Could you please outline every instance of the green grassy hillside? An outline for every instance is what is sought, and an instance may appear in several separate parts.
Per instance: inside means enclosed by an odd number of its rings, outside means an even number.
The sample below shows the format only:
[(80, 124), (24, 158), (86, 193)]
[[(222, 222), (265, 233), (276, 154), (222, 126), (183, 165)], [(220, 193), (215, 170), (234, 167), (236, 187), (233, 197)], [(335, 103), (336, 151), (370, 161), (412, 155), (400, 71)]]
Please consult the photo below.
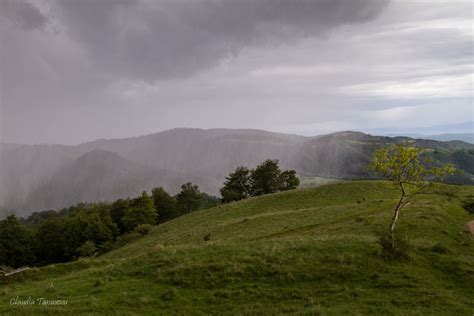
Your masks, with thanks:
[[(311, 189), (304, 189), (255, 198), (189, 214), (154, 228), (149, 235), (100, 257), (30, 270), (3, 283), (0, 287), (0, 314), (83, 313), (102, 315), (109, 314), (235, 314), (239, 315), (262, 314), (354, 315), (370, 313), (404, 315), (416, 314), (469, 315), (474, 314), (474, 242), (463, 229), (465, 224), (474, 217), (462, 208), (462, 202), (474, 198), (474, 187), (437, 185), (434, 193), (422, 195), (402, 212), (399, 227), (411, 239), (412, 249), (409, 261), (392, 262), (382, 259), (375, 231), (388, 225), (392, 208), (397, 198), (397, 189), (387, 182), (372, 181), (368, 182), (342, 182)], [(17, 306), (8, 304), (17, 295), (20, 299), (39, 298), (68, 300), (67, 306)]]

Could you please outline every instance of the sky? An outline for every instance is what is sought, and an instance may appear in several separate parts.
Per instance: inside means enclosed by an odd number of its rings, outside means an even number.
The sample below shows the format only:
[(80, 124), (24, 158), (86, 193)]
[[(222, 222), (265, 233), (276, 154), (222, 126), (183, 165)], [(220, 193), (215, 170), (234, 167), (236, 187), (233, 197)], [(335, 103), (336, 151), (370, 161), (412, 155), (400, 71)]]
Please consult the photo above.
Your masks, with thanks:
[(118, 138), (142, 135), (178, 127), (217, 128), (252, 128), (306, 135), (314, 135), (341, 130), (399, 129), (452, 124), (474, 121), (473, 96), (473, 3), (468, 0), (139, 0), (0, 0), (0, 141), (26, 144), (45, 143), (75, 144), (99, 138)]

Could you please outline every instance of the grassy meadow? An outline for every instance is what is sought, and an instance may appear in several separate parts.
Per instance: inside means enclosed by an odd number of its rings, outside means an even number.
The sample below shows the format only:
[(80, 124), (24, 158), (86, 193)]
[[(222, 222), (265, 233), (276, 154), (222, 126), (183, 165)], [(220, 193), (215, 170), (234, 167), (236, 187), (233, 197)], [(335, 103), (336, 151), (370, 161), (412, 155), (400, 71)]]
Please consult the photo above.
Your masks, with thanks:
[[(279, 314), (302, 315), (421, 315), (474, 315), (474, 241), (464, 229), (466, 223), (474, 217), (461, 206), (465, 201), (474, 199), (474, 186), (436, 185), (431, 193), (420, 195), (403, 210), (398, 224), (399, 234), (408, 237), (411, 247), (409, 260), (389, 261), (381, 256), (376, 232), (388, 228), (393, 207), (398, 197), (398, 191), (391, 183), (379, 181), (354, 181), (329, 184), (315, 188), (301, 189), (254, 198), (192, 213), (155, 227), (148, 235), (99, 257), (36, 268), (3, 280), (0, 286), (0, 315), (43, 314), (148, 315), (258, 315)], [(24, 300), (41, 298), (67, 300), (67, 305), (11, 305), (10, 300), (17, 297)]]

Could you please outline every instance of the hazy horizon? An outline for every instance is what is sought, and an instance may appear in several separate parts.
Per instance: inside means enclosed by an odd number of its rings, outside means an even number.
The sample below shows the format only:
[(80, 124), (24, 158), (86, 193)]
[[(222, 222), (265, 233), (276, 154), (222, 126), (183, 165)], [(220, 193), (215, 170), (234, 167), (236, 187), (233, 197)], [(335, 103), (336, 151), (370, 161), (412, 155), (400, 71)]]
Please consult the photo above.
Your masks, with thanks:
[[(474, 122), (462, 122), (464, 123), (450, 125), (417, 127), (406, 129), (381, 128), (345, 130), (344, 129), (331, 131), (315, 134), (309, 134), (285, 132), (255, 128), (236, 128), (218, 127), (212, 128), (190, 127), (176, 127), (145, 134), (132, 135), (121, 137), (111, 137), (113, 138), (100, 137), (82, 141), (75, 143), (22, 143), (4, 142), (0, 140), (0, 144), (25, 145), (52, 145), (75, 146), (100, 140), (110, 140), (129, 139), (147, 136), (179, 129), (200, 130), (206, 131), (213, 130), (252, 130), (280, 134), (308, 137), (320, 136), (334, 133), (347, 132), (359, 132), (376, 136), (402, 136), (413, 137), (414, 135), (427, 136), (455, 135), (462, 134), (474, 134), (473, 126), (474, 128)], [(469, 129), (465, 129), (467, 125)]]
[[(445, 135), (468, 134), (474, 134), (474, 131), (465, 129), (464, 126), (474, 126), (474, 122), (465, 122), (460, 124), (450, 125), (455, 130), (441, 130), (439, 129), (447, 126), (433, 126), (417, 127), (405, 130), (401, 129), (400, 130), (387, 128), (375, 128), (367, 130), (342, 130), (344, 129), (315, 134), (304, 134), (284, 132), (263, 129), (253, 128), (234, 128), (218, 127), (212, 128), (190, 127), (176, 127), (164, 130), (159, 130), (152, 133), (109, 138), (101, 137), (96, 138), (69, 144), (63, 143), (24, 143), (0, 142), (4, 144), (25, 145), (52, 145), (75, 146), (100, 140), (115, 140), (136, 138), (160, 133), (178, 129), (201, 130), (205, 131), (212, 130), (251, 130), (290, 135), (306, 137), (312, 137), (341, 132), (359, 132), (369, 134), (383, 136), (405, 136), (412, 137), (412, 135), (429, 136)], [(456, 130), (456, 126), (461, 126), (462, 129)]]

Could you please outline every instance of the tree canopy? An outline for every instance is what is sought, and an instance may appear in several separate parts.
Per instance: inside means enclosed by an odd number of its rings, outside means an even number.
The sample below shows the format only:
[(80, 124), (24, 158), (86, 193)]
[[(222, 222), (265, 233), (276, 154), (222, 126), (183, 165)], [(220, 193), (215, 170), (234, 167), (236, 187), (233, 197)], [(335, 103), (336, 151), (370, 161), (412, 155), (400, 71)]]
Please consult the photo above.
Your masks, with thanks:
[(300, 182), (295, 170), (288, 170), (282, 171), (279, 166), (279, 160), (268, 160), (265, 161), (251, 170), (243, 166), (237, 167), (236, 170), (227, 176), (223, 186), (220, 190), (221, 196), (224, 203), (241, 200), (251, 196), (258, 196), (283, 191), (295, 189), (299, 186)]
[(144, 191), (141, 196), (135, 198), (130, 201), (130, 207), (127, 211), (122, 218), (122, 222), (124, 225), (127, 231), (130, 231), (140, 224), (147, 224), (154, 225), (156, 222), (158, 216), (156, 210), (155, 210), (153, 201), (149, 195)]
[(161, 187), (152, 190), (152, 197), (146, 191), (136, 197), (117, 200), (111, 203), (80, 203), (57, 211), (49, 210), (32, 213), (28, 218), (19, 220), (16, 216), (10, 216), (0, 221), (0, 265), (10, 266), (15, 268), (26, 265), (44, 265), (52, 263), (66, 262), (80, 257), (89, 256), (108, 251), (147, 233), (157, 222), (157, 217), (160, 223), (198, 209), (211, 207), (216, 205), (221, 201), (216, 197), (200, 192), (198, 186), (188, 183), (183, 185), (180, 193), (176, 196), (172, 196)]
[(183, 213), (188, 213), (199, 209), (201, 205), (202, 201), (201, 197), (201, 193), (198, 186), (189, 182), (181, 186), (181, 191), (177, 194), (176, 198), (180, 209)]
[(241, 200), (247, 198), (250, 193), (250, 186), (249, 182), (250, 176), (250, 170), (245, 166), (238, 166), (235, 171), (231, 173), (227, 176), (223, 186), (220, 190), (221, 196), (224, 203)]
[(163, 187), (152, 188), (152, 195), (154, 203), (154, 206), (159, 215), (158, 222), (160, 223), (165, 222), (178, 216), (179, 216), (178, 203), (175, 197), (171, 196)]
[(374, 153), (371, 168), (383, 177), (391, 181), (398, 186), (400, 193), (400, 198), (394, 209), (392, 219), (390, 226), (390, 236), (392, 247), (395, 246), (394, 232), (399, 215), (401, 210), (408, 205), (412, 198), (429, 187), (433, 180), (441, 181), (445, 176), (455, 173), (455, 169), (453, 165), (449, 164), (442, 166), (434, 166), (432, 160), (423, 156), (425, 149), (413, 147), (408, 144), (397, 144), (392, 146), (381, 148)]

